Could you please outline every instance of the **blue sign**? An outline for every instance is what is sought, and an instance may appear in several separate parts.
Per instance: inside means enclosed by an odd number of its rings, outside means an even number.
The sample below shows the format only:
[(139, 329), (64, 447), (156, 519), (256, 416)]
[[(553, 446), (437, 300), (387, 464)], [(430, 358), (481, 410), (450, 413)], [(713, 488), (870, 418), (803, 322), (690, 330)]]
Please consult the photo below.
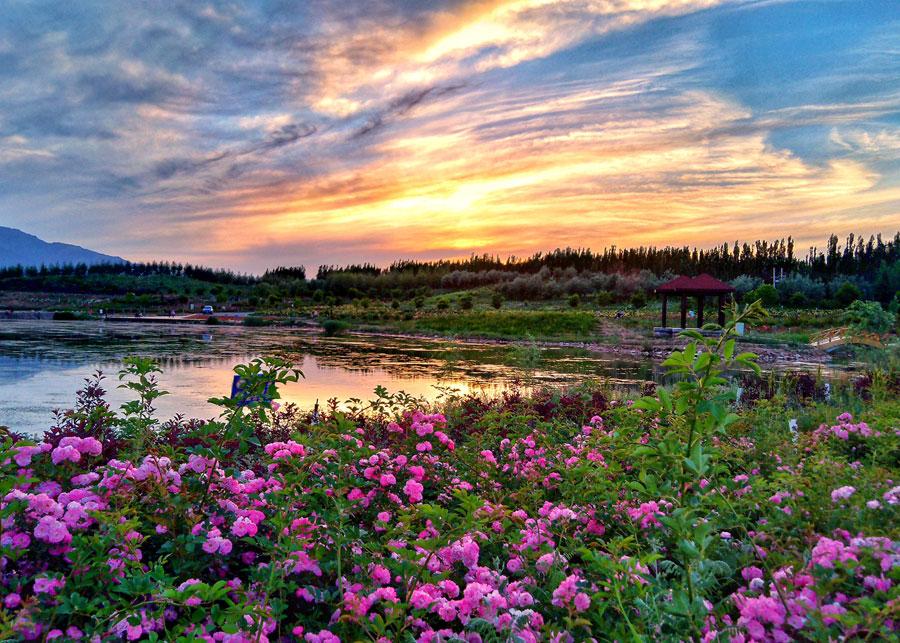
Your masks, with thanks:
[(235, 374), (233, 379), (231, 395), (231, 398), (240, 400), (238, 406), (247, 406), (256, 402), (269, 403), (274, 399), (270, 394), (270, 390), (271, 382), (266, 382), (262, 396), (247, 396), (244, 391), (243, 380), (240, 375)]

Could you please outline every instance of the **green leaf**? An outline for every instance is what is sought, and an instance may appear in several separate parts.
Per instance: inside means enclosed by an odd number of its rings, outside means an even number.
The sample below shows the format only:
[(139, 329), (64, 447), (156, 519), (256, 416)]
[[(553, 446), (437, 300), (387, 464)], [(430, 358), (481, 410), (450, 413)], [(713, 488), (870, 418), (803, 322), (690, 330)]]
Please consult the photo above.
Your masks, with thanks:
[(734, 354), (735, 344), (735, 339), (732, 338), (726, 341), (724, 345), (723, 352), (724, 359), (729, 362)]
[(632, 408), (646, 410), (654, 412), (658, 411), (661, 405), (659, 401), (652, 397), (643, 397), (633, 403)]
[(663, 407), (667, 413), (671, 413), (672, 409), (672, 397), (670, 393), (664, 388), (661, 387), (657, 389), (658, 396)]

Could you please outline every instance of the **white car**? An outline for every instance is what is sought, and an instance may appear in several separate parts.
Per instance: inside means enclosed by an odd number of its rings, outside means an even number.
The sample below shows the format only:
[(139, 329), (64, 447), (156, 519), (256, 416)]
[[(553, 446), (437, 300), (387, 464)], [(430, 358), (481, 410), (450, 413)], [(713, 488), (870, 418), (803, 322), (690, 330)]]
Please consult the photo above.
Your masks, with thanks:
[(210, 305), (204, 305), (202, 309), (202, 314), (206, 314), (211, 315), (214, 311), (212, 306)]

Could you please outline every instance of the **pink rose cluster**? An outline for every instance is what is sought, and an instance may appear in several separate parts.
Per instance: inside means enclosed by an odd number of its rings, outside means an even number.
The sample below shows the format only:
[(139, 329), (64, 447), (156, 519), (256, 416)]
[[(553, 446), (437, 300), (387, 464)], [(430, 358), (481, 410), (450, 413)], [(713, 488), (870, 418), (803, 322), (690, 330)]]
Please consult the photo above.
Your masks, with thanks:
[(103, 445), (96, 439), (92, 437), (83, 438), (71, 436), (62, 438), (56, 447), (51, 451), (51, 457), (53, 464), (58, 465), (63, 462), (70, 461), (75, 463), (80, 462), (82, 456), (98, 456), (102, 453)]
[(882, 436), (881, 432), (872, 430), (866, 422), (853, 423), (853, 416), (849, 413), (844, 413), (836, 417), (838, 423), (830, 426), (823, 424), (815, 431), (815, 437), (820, 438), (832, 435), (844, 441), (848, 440), (853, 436), (857, 436), (861, 438), (878, 437)]
[[(775, 570), (770, 581), (766, 583), (762, 570), (755, 567), (744, 568), (741, 575), (748, 584), (731, 596), (740, 614), (735, 622), (727, 615), (720, 620), (711, 617), (707, 620), (704, 641), (716, 641), (722, 627), (739, 627), (742, 633), (731, 636), (730, 640), (739, 643), (751, 641), (786, 643), (815, 637), (814, 628), (818, 621), (827, 626), (835, 626), (854, 603), (877, 593), (887, 593), (892, 587), (892, 581), (884, 575), (900, 564), (900, 544), (881, 537), (851, 537), (844, 532), (835, 538), (820, 536), (812, 550), (810, 562), (806, 568), (795, 573), (791, 566)], [(842, 582), (825, 582), (823, 586), (837, 589), (820, 589), (819, 579), (823, 570), (829, 579), (840, 578)], [(844, 632), (850, 639), (857, 630), (851, 625)], [(852, 587), (856, 590), (852, 595), (847, 593)]]

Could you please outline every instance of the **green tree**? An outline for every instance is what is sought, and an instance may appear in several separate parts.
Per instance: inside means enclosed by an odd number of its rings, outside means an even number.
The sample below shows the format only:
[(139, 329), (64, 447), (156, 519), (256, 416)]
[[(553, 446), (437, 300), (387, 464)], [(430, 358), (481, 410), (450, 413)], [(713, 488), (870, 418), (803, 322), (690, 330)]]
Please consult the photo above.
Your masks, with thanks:
[(845, 280), (835, 292), (834, 297), (836, 302), (842, 307), (847, 307), (855, 301), (861, 298), (862, 294), (859, 288), (854, 284)]

